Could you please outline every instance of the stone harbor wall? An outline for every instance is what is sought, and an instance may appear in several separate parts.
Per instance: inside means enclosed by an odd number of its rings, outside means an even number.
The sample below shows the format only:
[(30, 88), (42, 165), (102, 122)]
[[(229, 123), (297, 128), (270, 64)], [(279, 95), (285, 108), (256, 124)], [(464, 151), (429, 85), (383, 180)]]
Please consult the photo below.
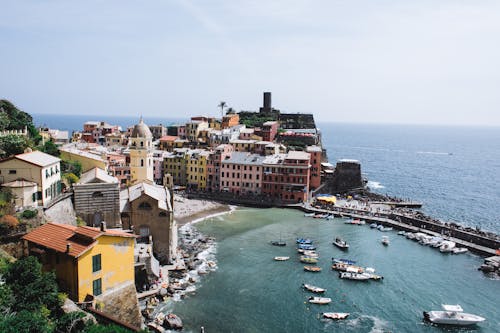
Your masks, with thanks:
[(76, 217), (72, 202), (71, 197), (69, 197), (55, 204), (46, 210), (45, 210), (44, 214), (47, 221), (52, 222), (72, 225), (76, 225)]
[(136, 327), (142, 327), (142, 317), (135, 287), (134, 280), (123, 284), (119, 287), (109, 290), (95, 298), (97, 305), (98, 303), (99, 310), (111, 316)]

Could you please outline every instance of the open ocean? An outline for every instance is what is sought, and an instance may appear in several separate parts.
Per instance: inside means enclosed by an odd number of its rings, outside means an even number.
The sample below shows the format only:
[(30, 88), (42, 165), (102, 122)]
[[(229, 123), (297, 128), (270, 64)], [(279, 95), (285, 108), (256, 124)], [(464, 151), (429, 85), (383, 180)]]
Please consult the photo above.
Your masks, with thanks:
[[(217, 271), (201, 277), (195, 293), (178, 302), (167, 302), (164, 307), (182, 317), (188, 332), (198, 332), (202, 325), (207, 333), (224, 332), (500, 332), (500, 313), (499, 309), (500, 281), (489, 279), (477, 270), (483, 259), (472, 254), (445, 255), (434, 249), (422, 246), (392, 232), (386, 233), (391, 239), (390, 247), (380, 245), (381, 233), (366, 226), (345, 225), (338, 219), (331, 221), (305, 218), (299, 211), (280, 209), (252, 209), (240, 208), (232, 214), (206, 219), (196, 225), (201, 231), (216, 238)], [(331, 164), (342, 158), (358, 159), (373, 191), (422, 201), (424, 212), (445, 221), (452, 221), (500, 233), (500, 188), (500, 129), (491, 127), (458, 127), (319, 123)], [(486, 317), (486, 322), (471, 328), (439, 328), (422, 322), (422, 311), (439, 309), (441, 303), (461, 304), (465, 311)], [(356, 259), (360, 265), (373, 267), (386, 278), (381, 282), (357, 282), (340, 280), (330, 268), (330, 260), (332, 256)], [(77, 116), (34, 115), (35, 124), (70, 130), (80, 130), (86, 120), (102, 120), (125, 127), (136, 123), (138, 119), (109, 117), (101, 119)], [(304, 272), (296, 254), (294, 240), (302, 236), (314, 239), (321, 257), (319, 265), (324, 270), (318, 274)], [(327, 306), (310, 305), (305, 301), (310, 295), (299, 288), (304, 281), (328, 289), (325, 296), (334, 300)], [(337, 322), (319, 320), (319, 312), (351, 312), (348, 320)], [(346, 254), (330, 244), (335, 236), (342, 236), (352, 245)], [(150, 119), (144, 117), (148, 125), (177, 123), (181, 120)], [(269, 241), (280, 236), (289, 244), (283, 248), (269, 246)], [(289, 261), (276, 262), (271, 259), (279, 254), (292, 257)]]

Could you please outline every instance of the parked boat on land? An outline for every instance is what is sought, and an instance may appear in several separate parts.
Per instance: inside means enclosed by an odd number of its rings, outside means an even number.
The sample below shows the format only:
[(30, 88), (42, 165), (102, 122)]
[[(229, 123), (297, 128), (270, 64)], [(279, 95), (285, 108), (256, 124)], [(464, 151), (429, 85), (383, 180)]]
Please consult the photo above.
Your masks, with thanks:
[(459, 254), (468, 252), (468, 249), (463, 247), (459, 248), (456, 247), (452, 249), (452, 253), (455, 254)]
[(321, 314), (323, 318), (335, 320), (340, 320), (345, 319), (351, 314), (349, 313), (331, 312), (326, 312), (328, 313), (323, 313)]
[(278, 256), (274, 257), (274, 260), (277, 261), (284, 261), (289, 260), (290, 257), (286, 256)]
[(327, 304), (331, 302), (331, 298), (325, 297), (316, 297), (312, 296), (308, 298), (309, 303), (318, 304)]
[(389, 243), (389, 239), (388, 236), (382, 236), (381, 243), (386, 246), (388, 246), (390, 242)]
[(436, 324), (452, 325), (463, 326), (472, 325), (476, 324), (485, 320), (485, 318), (473, 314), (465, 313), (460, 305), (450, 305), (442, 304), (443, 311), (435, 311), (423, 312), (424, 318), (429, 321)]
[(350, 247), (349, 246), (346, 241), (339, 237), (336, 237), (333, 243), (333, 245), (334, 245), (343, 250), (346, 250)]
[(304, 270), (306, 271), (313, 272), (319, 272), (323, 269), (321, 267), (311, 266), (304, 266)]
[(327, 290), (326, 289), (311, 285), (303, 283), (305, 284), (301, 285), (303, 286), (303, 288), (309, 291), (316, 293), (323, 293)]

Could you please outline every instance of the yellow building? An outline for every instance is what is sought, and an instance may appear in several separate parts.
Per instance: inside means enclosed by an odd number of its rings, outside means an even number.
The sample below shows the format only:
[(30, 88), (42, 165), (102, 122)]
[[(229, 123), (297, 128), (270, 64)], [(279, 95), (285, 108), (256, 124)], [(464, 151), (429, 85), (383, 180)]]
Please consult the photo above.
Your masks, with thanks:
[(207, 163), (209, 152), (202, 150), (191, 150), (185, 155), (186, 161), (186, 174), (187, 186), (192, 188), (201, 190), (205, 190), (207, 185)]
[(135, 125), (130, 136), (130, 160), (131, 182), (133, 184), (144, 181), (154, 181), (153, 168), (153, 147), (152, 143), (153, 137), (149, 128), (143, 121), (141, 116), (139, 124)]
[(46, 271), (55, 271), (58, 284), (61, 290), (67, 293), (70, 298), (77, 302), (83, 302), (88, 295), (98, 296), (112, 289), (134, 280), (134, 235), (123, 232), (104, 228), (106, 223), (102, 223), (101, 228), (82, 227), (53, 223), (48, 223), (30, 232), (23, 237), (26, 254), (33, 255), (39, 259)]
[(178, 148), (180, 149), (175, 149), (171, 155), (164, 157), (163, 166), (164, 174), (169, 174), (173, 177), (173, 182), (175, 185), (186, 186), (186, 167), (187, 160), (184, 155), (190, 150), (187, 148)]
[(61, 159), (67, 161), (78, 161), (82, 166), (82, 174), (92, 169), (97, 168), (105, 170), (109, 170), (107, 169), (108, 164), (107, 160), (102, 158), (100, 154), (93, 153), (91, 152), (78, 149), (77, 148), (68, 146), (69, 147), (61, 147), (59, 150)]

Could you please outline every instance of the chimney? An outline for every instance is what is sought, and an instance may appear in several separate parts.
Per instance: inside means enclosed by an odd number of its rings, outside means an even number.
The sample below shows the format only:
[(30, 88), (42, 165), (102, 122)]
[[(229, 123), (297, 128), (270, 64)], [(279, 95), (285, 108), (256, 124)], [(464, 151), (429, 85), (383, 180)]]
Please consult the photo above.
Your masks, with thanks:
[(105, 232), (106, 230), (106, 223), (105, 221), (101, 221), (100, 224), (100, 231)]
[(66, 246), (66, 253), (69, 253), (71, 249), (71, 243), (67, 243)]

